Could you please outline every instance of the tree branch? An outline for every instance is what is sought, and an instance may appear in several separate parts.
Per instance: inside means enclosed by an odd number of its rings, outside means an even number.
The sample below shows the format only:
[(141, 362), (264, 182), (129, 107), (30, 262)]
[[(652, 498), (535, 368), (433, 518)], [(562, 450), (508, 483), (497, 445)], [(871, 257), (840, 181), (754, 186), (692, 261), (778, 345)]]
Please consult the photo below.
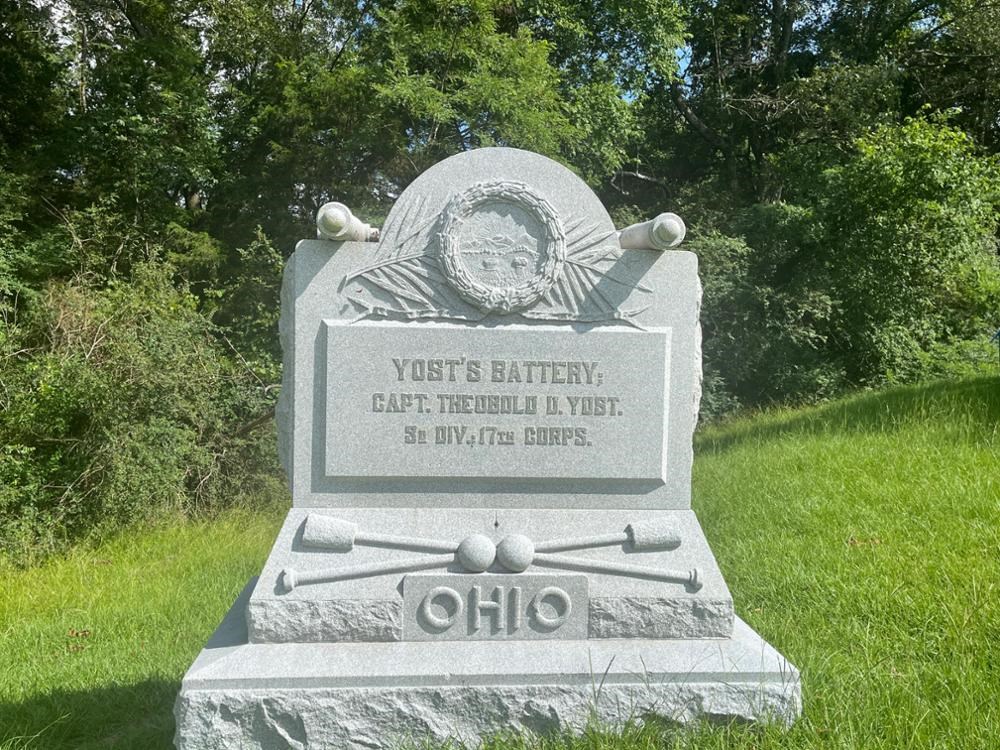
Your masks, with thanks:
[(681, 90), (679, 82), (673, 80), (670, 84), (671, 98), (683, 118), (710, 144), (725, 154), (729, 152), (729, 145), (721, 136), (705, 124), (690, 107)]
[(275, 409), (272, 405), (270, 409), (238, 428), (235, 433), (235, 437), (243, 437), (271, 421), (275, 415)]
[(671, 191), (666, 181), (660, 178), (653, 176), (644, 174), (636, 170), (631, 170), (619, 169), (613, 176), (611, 180), (611, 185), (624, 195), (630, 195), (629, 191), (625, 190), (619, 183), (620, 177), (629, 177), (644, 182), (656, 185), (662, 189), (667, 197), (670, 197)]

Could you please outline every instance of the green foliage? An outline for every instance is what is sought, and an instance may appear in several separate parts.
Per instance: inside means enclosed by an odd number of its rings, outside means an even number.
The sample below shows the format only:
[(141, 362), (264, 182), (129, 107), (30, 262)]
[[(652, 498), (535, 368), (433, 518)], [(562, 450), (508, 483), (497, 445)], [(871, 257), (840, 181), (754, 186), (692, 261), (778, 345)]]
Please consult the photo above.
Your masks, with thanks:
[(463, 0), (418, 0), (383, 9), (381, 16), (383, 23), (375, 35), (375, 47), (385, 54), (386, 79), (375, 87), (389, 115), (406, 118), (409, 141), (418, 153), (425, 151), (434, 160), (469, 147), (518, 144), (543, 153), (557, 154), (562, 143), (575, 137), (556, 88), (559, 76), (548, 64), (549, 49), (546, 42), (535, 40), (527, 30), (514, 25), (503, 31), (509, 9), (497, 0), (482, 0), (470, 3)]
[(996, 260), (996, 206), (1000, 197), (1000, 174), (995, 160), (979, 157), (965, 134), (939, 122), (915, 119), (898, 126), (882, 126), (858, 141), (854, 156), (826, 172), (816, 211), (825, 243), (836, 255), (824, 260), (822, 281), (838, 302), (831, 326), (831, 350), (843, 363), (848, 383), (864, 385), (912, 381), (924, 375), (928, 352), (951, 341), (984, 335), (1000, 304), (996, 291), (1000, 273)]
[(265, 489), (272, 466), (270, 441), (240, 434), (234, 426), (251, 419), (263, 401), (258, 383), (231, 360), (201, 313), (194, 297), (175, 286), (165, 265), (150, 263), (136, 267), (132, 280), (95, 288), (80, 277), (70, 282), (52, 282), (4, 335), (0, 379), (4, 409), (0, 413), (0, 514), (5, 519), (0, 536), (0, 551), (23, 561), (85, 536), (140, 521), (231, 504)]
[[(620, 225), (674, 209), (687, 219), (705, 278), (706, 415), (779, 401), (816, 401), (844, 391), (983, 367), (983, 338), (1000, 324), (996, 233), (1000, 14), (989, 2), (740, 3), (693, 0), (524, 0), (372, 0), (165, 0), (0, 2), (0, 381), (12, 414), (0, 416), (0, 453), (9, 483), (0, 512), (7, 540), (41, 538), (51, 547), (64, 520), (69, 539), (145, 516), (144, 507), (190, 509), (222, 504), (226, 461), (243, 462), (252, 477), (272, 471), (270, 458), (252, 459), (280, 380), (276, 322), (281, 265), (298, 239), (311, 235), (318, 206), (337, 198), (377, 225), (409, 182), (433, 163), (461, 150), (494, 144), (533, 149), (566, 163), (597, 189)], [(87, 333), (101, 329), (109, 359), (87, 358), (56, 334), (61, 310)], [(200, 396), (135, 371), (149, 366), (175, 373), (194, 367)], [(148, 503), (126, 504), (123, 488), (131, 471), (163, 480), (147, 483)], [(165, 412), (151, 411), (156, 388), (166, 388)], [(35, 412), (46, 426), (25, 427)], [(40, 396), (46, 382), (59, 394)]]
[(1000, 172), (997, 161), (978, 158), (967, 135), (945, 125), (917, 119), (898, 127), (883, 126), (858, 142), (858, 154), (846, 164), (829, 171), (822, 211), (827, 234), (838, 241), (838, 261), (832, 281), (842, 302), (837, 325), (848, 339), (846, 345), (855, 352), (848, 364), (849, 377), (855, 382), (870, 383), (887, 379), (909, 381), (919, 376), (919, 354), (935, 342), (986, 331), (986, 318), (1000, 310), (1000, 298), (995, 295), (1000, 274), (996, 261), (996, 208), (1000, 201)]
[(407, 0), (385, 3), (212, 0), (24, 3), (0, 0), (0, 315), (0, 379), (5, 407), (0, 423), (2, 549), (19, 558), (136, 521), (235, 502), (226, 479), (240, 466), (249, 486), (274, 470), (261, 436), (281, 378), (276, 327), (281, 266), (297, 239), (312, 234), (317, 207), (336, 197), (371, 219), (385, 215), (396, 195), (427, 166), (460, 150), (495, 144), (529, 148), (575, 164), (595, 184), (625, 160), (625, 144), (639, 137), (629, 101), (654, 77), (669, 72), (681, 30), (676, 0), (628, 3), (512, 5), (498, 0)]
[[(689, 246), (701, 256), (706, 292), (704, 319), (708, 363), (707, 414), (738, 404), (753, 405), (781, 400), (816, 401), (850, 388), (908, 382), (947, 372), (970, 372), (982, 368), (981, 344), (1000, 320), (1000, 265), (997, 260), (995, 207), (1000, 203), (1000, 173), (996, 159), (979, 155), (966, 135), (939, 120), (911, 119), (900, 125), (881, 125), (856, 141), (854, 149), (825, 170), (814, 163), (810, 182), (796, 188), (802, 203), (759, 203), (735, 214), (727, 223), (731, 236), (718, 233), (696, 237)], [(963, 351), (970, 357), (961, 365)]]
[(60, 86), (65, 64), (55, 50), (55, 37), (50, 22), (50, 11), (46, 4), (27, 3), (16, 0), (1, 0), (0, 5), (0, 97), (0, 167), (14, 171), (30, 171), (39, 162), (49, 165), (54, 154), (42, 153), (39, 147), (57, 126), (65, 106), (66, 91)]
[(218, 301), (211, 316), (218, 333), (266, 393), (273, 390), (281, 378), (281, 356), (278, 331), (278, 322), (280, 314), (280, 291), (284, 261), (281, 253), (259, 229), (256, 239), (245, 248), (239, 248), (240, 273), (225, 285), (209, 294)]
[[(1000, 378), (893, 389), (802, 410), (783, 409), (703, 430), (695, 443), (694, 505), (734, 597), (738, 615), (802, 670), (804, 715), (793, 727), (702, 724), (687, 729), (656, 721), (612, 731), (596, 724), (580, 736), (486, 738), (486, 750), (804, 750), (809, 749), (990, 748), (1000, 734), (998, 625), (1000, 618), (996, 459), (1000, 443)], [(0, 622), (18, 623), (0, 631), (0, 691), (0, 741), (32, 750), (168, 749), (174, 732), (171, 710), (183, 674), (249, 577), (258, 573), (284, 513), (227, 513), (212, 522), (179, 522), (125, 534), (31, 570), (0, 570)]]
[[(626, 167), (604, 183), (606, 200), (647, 216), (667, 205), (680, 211), (691, 225), (692, 249), (705, 250), (706, 303), (707, 406), (759, 405), (773, 401), (821, 399), (845, 389), (914, 380), (942, 370), (935, 363), (938, 353), (967, 351), (1000, 323), (995, 291), (997, 268), (995, 236), (997, 125), (1000, 95), (993, 76), (1000, 19), (995, 7), (974, 3), (929, 4), (900, 0), (877, 4), (721, 3), (684, 0), (688, 36), (675, 73), (650, 81), (632, 106), (642, 134), (629, 144)], [(713, 297), (728, 264), (718, 266), (712, 246), (732, 241), (748, 248), (721, 298)]]

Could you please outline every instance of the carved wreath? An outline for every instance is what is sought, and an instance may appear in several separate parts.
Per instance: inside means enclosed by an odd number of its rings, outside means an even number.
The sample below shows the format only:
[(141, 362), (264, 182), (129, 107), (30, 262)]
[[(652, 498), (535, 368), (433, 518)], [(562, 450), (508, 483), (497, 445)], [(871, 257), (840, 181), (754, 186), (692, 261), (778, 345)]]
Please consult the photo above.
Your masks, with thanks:
[[(363, 317), (449, 319), (477, 321), (491, 314), (516, 314), (526, 319), (589, 322), (630, 321), (649, 306), (643, 300), (653, 292), (622, 258), (615, 232), (600, 231), (600, 224), (581, 217), (559, 217), (549, 202), (521, 183), (506, 181), (481, 182), (455, 195), (439, 215), (423, 196), (403, 194), (391, 224), (385, 227), (373, 263), (346, 279), (342, 291)], [(544, 250), (547, 254), (534, 278), (513, 287), (499, 288), (478, 281), (461, 260), (460, 225), (487, 202), (509, 202), (536, 218), (545, 233)]]
[[(562, 272), (566, 251), (565, 235), (557, 213), (547, 201), (522, 183), (507, 181), (478, 183), (468, 190), (453, 197), (443, 213), (441, 230), (438, 236), (443, 268), (447, 277), (461, 295), (474, 304), (485, 309), (506, 312), (531, 306), (549, 290)], [(461, 228), (485, 204), (499, 202), (517, 205), (539, 222), (545, 234), (542, 251), (545, 255), (542, 267), (527, 281), (515, 286), (491, 285), (483, 283), (472, 274), (462, 258)]]

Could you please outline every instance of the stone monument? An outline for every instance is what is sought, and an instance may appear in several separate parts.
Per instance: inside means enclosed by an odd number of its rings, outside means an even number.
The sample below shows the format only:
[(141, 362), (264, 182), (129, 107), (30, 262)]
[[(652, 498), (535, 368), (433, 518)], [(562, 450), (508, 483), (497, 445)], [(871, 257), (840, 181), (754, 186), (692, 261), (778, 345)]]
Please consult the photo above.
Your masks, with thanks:
[(569, 170), (540, 155), (495, 147), (456, 155), (427, 170), (398, 198), (380, 234), (340, 204), (325, 205), (317, 221), (322, 239), (300, 242), (285, 271), (281, 320), (284, 378), (278, 417), (281, 454), (294, 502), (261, 574), (244, 592), (185, 677), (176, 709), (178, 748), (382, 748), (409, 739), (476, 741), (481, 734), (505, 729), (543, 731), (580, 728), (592, 717), (609, 724), (655, 715), (682, 722), (700, 717), (791, 722), (800, 712), (799, 672), (734, 614), (733, 601), (690, 505), (692, 439), (700, 393), (699, 283), (694, 255), (668, 249), (683, 237), (683, 222), (671, 213), (618, 232), (595, 194)]

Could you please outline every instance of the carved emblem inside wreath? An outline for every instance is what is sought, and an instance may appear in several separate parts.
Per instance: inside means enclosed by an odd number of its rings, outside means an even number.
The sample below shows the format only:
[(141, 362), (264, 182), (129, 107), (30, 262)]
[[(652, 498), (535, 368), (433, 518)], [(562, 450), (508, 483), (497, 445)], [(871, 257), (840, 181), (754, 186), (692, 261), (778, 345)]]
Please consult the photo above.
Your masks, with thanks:
[(561, 273), (566, 253), (565, 235), (558, 215), (548, 202), (522, 183), (508, 181), (481, 182), (454, 197), (444, 211), (440, 235), (441, 259), (444, 272), (451, 284), (469, 301), (484, 309), (505, 312), (525, 308), (535, 303), (550, 289)]

